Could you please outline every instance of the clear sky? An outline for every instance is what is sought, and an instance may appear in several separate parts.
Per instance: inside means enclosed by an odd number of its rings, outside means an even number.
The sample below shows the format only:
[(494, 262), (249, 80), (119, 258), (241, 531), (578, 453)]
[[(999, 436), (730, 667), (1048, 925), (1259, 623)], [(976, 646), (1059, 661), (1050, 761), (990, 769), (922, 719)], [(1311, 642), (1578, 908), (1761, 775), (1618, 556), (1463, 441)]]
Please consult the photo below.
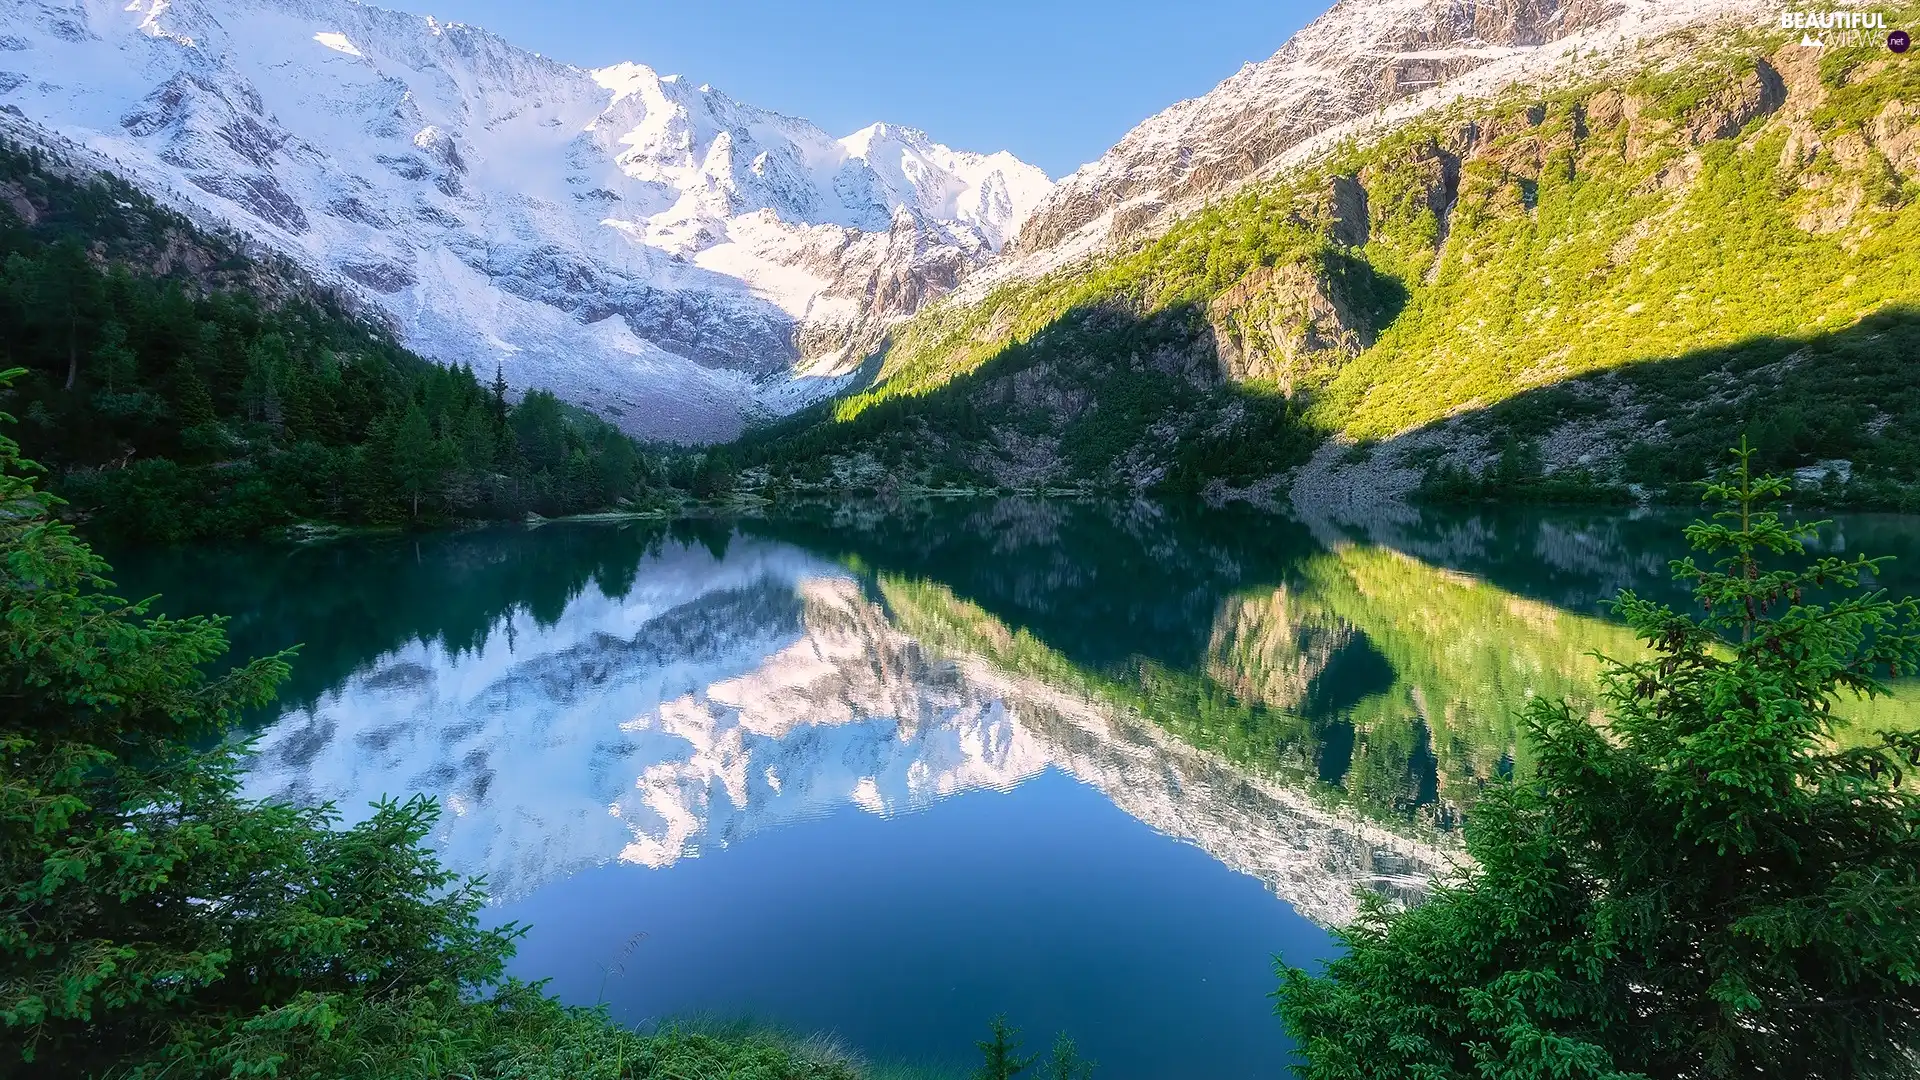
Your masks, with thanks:
[(1203, 93), (1246, 62), (1265, 59), (1331, 0), (968, 0), (939, 4), (878, 0), (376, 0), (380, 5), (482, 26), (523, 47), (581, 66), (598, 67), (627, 59), (717, 87), (738, 100), (810, 119), (837, 136), (881, 120), (917, 127), (951, 147), (986, 152), (1005, 148), (1057, 178), (1100, 154), (1139, 121), (1180, 99)]

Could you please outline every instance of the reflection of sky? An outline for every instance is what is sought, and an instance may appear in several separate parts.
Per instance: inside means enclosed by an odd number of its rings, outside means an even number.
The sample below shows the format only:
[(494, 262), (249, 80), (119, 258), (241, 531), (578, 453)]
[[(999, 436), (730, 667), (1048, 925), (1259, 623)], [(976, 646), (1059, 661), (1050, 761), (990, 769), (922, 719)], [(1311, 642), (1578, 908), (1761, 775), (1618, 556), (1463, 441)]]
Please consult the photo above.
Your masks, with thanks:
[(907, 816), (881, 819), (848, 806), (808, 825), (748, 839), (719, 858), (689, 860), (661, 874), (615, 864), (586, 871), (487, 915), (533, 924), (513, 970), (526, 977), (552, 977), (551, 989), (570, 1001), (606, 1001), (616, 1019), (632, 1022), (692, 1012), (774, 1019), (799, 1031), (830, 1031), (876, 1061), (946, 1059), (962, 1077), (979, 1062), (971, 1044), (1001, 1012), (1024, 1032), (1029, 1051), (1043, 1051), (1057, 1031), (1069, 1031), (1106, 1080), (1284, 1075), (1287, 1041), (1272, 1011), (1273, 956), (1310, 967), (1331, 953), (1330, 937), (1252, 879), (1223, 866), (1197, 847), (1173, 843), (1059, 771), (1049, 770), (1008, 792), (973, 791)]

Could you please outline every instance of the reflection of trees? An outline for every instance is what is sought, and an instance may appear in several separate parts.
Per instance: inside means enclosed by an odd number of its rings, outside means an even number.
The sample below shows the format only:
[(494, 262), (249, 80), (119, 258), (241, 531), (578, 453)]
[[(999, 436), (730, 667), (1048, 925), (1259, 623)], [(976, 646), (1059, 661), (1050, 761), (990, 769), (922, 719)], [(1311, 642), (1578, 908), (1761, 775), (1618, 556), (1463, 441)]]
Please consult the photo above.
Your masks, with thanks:
[(1661, 575), (1665, 558), (1632, 547), (1665, 525), (1605, 515), (1407, 513), (1366, 527), (1130, 504), (1000, 502), (929, 507), (852, 522), (756, 524), (888, 579), (890, 595), (917, 581), (936, 583), (992, 624), (973, 627), (987, 641), (1002, 636), (1001, 657), (1151, 711), (1163, 728), (1248, 766), (1329, 788), (1371, 815), (1443, 825), (1455, 819), (1477, 785), (1525, 755), (1515, 740), (1517, 712), (1531, 694), (1589, 699), (1596, 665), (1587, 651), (1636, 647), (1607, 621), (1522, 598), (1513, 586), (1568, 598), (1589, 612), (1602, 594)]
[(1188, 670), (1142, 658), (1104, 671), (1076, 664), (1039, 635), (1013, 628), (939, 583), (883, 574), (878, 588), (904, 631), (930, 646), (975, 655), (992, 665), (1139, 714), (1191, 745), (1379, 818), (1445, 826), (1453, 821), (1483, 781), (1525, 756), (1516, 741), (1519, 712), (1534, 695), (1591, 703), (1598, 667), (1594, 652), (1629, 655), (1639, 647), (1624, 628), (1513, 595), (1472, 576), (1439, 569), (1388, 549), (1347, 545), (1300, 560), (1289, 569), (1290, 584), (1256, 589), (1221, 599), (1203, 661)]
[(301, 545), (242, 545), (114, 552), (120, 585), (131, 595), (162, 594), (156, 610), (178, 615), (215, 611), (231, 613), (229, 631), (234, 656), (260, 655), (300, 643), (302, 652), (280, 702), (304, 705), (380, 656), (412, 642), (441, 644), (455, 654), (476, 649), (519, 612), (548, 627), (590, 586), (616, 599), (628, 594), (641, 561), (669, 544), (715, 546), (714, 522), (702, 530), (677, 529), (673, 540), (660, 522), (554, 524), (533, 531), (511, 526), (409, 537), (368, 538)]
[[(1479, 577), (1437, 567), (1387, 547), (1340, 544), (1295, 566), (1293, 586), (1234, 598), (1222, 605), (1206, 673), (1242, 698), (1303, 712), (1318, 738), (1322, 762), (1347, 755), (1339, 720), (1351, 725), (1351, 755), (1345, 771), (1322, 768), (1322, 779), (1336, 782), (1364, 807), (1397, 815), (1413, 810), (1425, 820), (1447, 821), (1469, 805), (1477, 786), (1506, 768), (1527, 768), (1527, 747), (1518, 737), (1521, 714), (1533, 698), (1564, 699), (1596, 714), (1601, 656), (1629, 659), (1643, 648), (1625, 626), (1511, 593)], [(1911, 727), (1920, 721), (1920, 707), (1910, 686), (1896, 699), (1841, 703), (1839, 710), (1857, 721), (1855, 739), (1881, 727)], [(1356, 679), (1341, 661), (1372, 652), (1386, 660), (1387, 685), (1365, 686), (1380, 673), (1373, 667)], [(1329, 710), (1323, 704), (1345, 699), (1351, 706)], [(1565, 536), (1543, 526), (1540, 536)]]
[(1301, 565), (1294, 603), (1310, 619), (1348, 626), (1387, 662), (1391, 683), (1357, 695), (1343, 717), (1354, 730), (1353, 764), (1343, 784), (1362, 800), (1399, 806), (1441, 799), (1436, 812), (1446, 816), (1466, 807), (1474, 787), (1525, 754), (1516, 739), (1520, 712), (1532, 697), (1548, 696), (1592, 704), (1599, 664), (1594, 651), (1627, 657), (1639, 648), (1625, 628), (1514, 595), (1477, 578), (1437, 568), (1389, 549), (1346, 545), (1315, 557)]
[(1104, 671), (1144, 659), (1181, 669), (1194, 667), (1205, 654), (1220, 600), (1251, 585), (1280, 582), (1290, 563), (1313, 552), (1313, 540), (1302, 526), (1285, 518), (1137, 502), (1049, 502), (1029, 498), (979, 502), (910, 504), (893, 513), (862, 515), (841, 508), (811, 517), (746, 522), (744, 529), (798, 544), (865, 570), (939, 582), (1014, 630), (1025, 630), (1081, 666)]
[[(1002, 676), (1047, 686), (1064, 699), (1097, 702), (1111, 714), (1136, 717), (1188, 746), (1208, 752), (1248, 773), (1285, 785), (1327, 807), (1346, 800), (1342, 792), (1317, 780), (1326, 724), (1300, 714), (1245, 699), (1206, 674), (1182, 671), (1143, 659), (1122, 672), (1098, 672), (1076, 664), (1029, 632), (1011, 629), (978, 606), (957, 597), (942, 584), (887, 575), (877, 585), (899, 628), (931, 649), (972, 658)], [(1377, 817), (1391, 817), (1391, 807), (1361, 805)]]

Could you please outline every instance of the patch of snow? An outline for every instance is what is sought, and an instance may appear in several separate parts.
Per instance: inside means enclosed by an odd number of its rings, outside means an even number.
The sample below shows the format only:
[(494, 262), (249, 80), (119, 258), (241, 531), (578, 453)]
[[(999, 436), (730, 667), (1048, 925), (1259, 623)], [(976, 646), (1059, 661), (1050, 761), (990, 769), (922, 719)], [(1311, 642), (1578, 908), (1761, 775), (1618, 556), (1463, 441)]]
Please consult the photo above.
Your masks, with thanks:
[(328, 48), (356, 57), (363, 55), (343, 33), (322, 31), (315, 33), (313, 39)]

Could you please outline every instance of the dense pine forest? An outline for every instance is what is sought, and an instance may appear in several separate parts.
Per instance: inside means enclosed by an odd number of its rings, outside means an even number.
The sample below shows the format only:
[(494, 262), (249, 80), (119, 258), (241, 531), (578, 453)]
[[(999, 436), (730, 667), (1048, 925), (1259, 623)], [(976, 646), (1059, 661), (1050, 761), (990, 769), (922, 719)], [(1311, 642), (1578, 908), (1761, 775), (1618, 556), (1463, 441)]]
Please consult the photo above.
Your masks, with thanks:
[(253, 535), (301, 521), (394, 525), (571, 513), (642, 502), (656, 495), (664, 471), (616, 428), (538, 389), (513, 402), (498, 374), (432, 364), (404, 349), (386, 329), (282, 260), (254, 254), (237, 237), (204, 230), (109, 174), (89, 174), (36, 148), (0, 144), (0, 323), (8, 365), (27, 369), (7, 398), (25, 452), (51, 471), (50, 487), (69, 501), (66, 512), (101, 533), (164, 543), (207, 537)]

